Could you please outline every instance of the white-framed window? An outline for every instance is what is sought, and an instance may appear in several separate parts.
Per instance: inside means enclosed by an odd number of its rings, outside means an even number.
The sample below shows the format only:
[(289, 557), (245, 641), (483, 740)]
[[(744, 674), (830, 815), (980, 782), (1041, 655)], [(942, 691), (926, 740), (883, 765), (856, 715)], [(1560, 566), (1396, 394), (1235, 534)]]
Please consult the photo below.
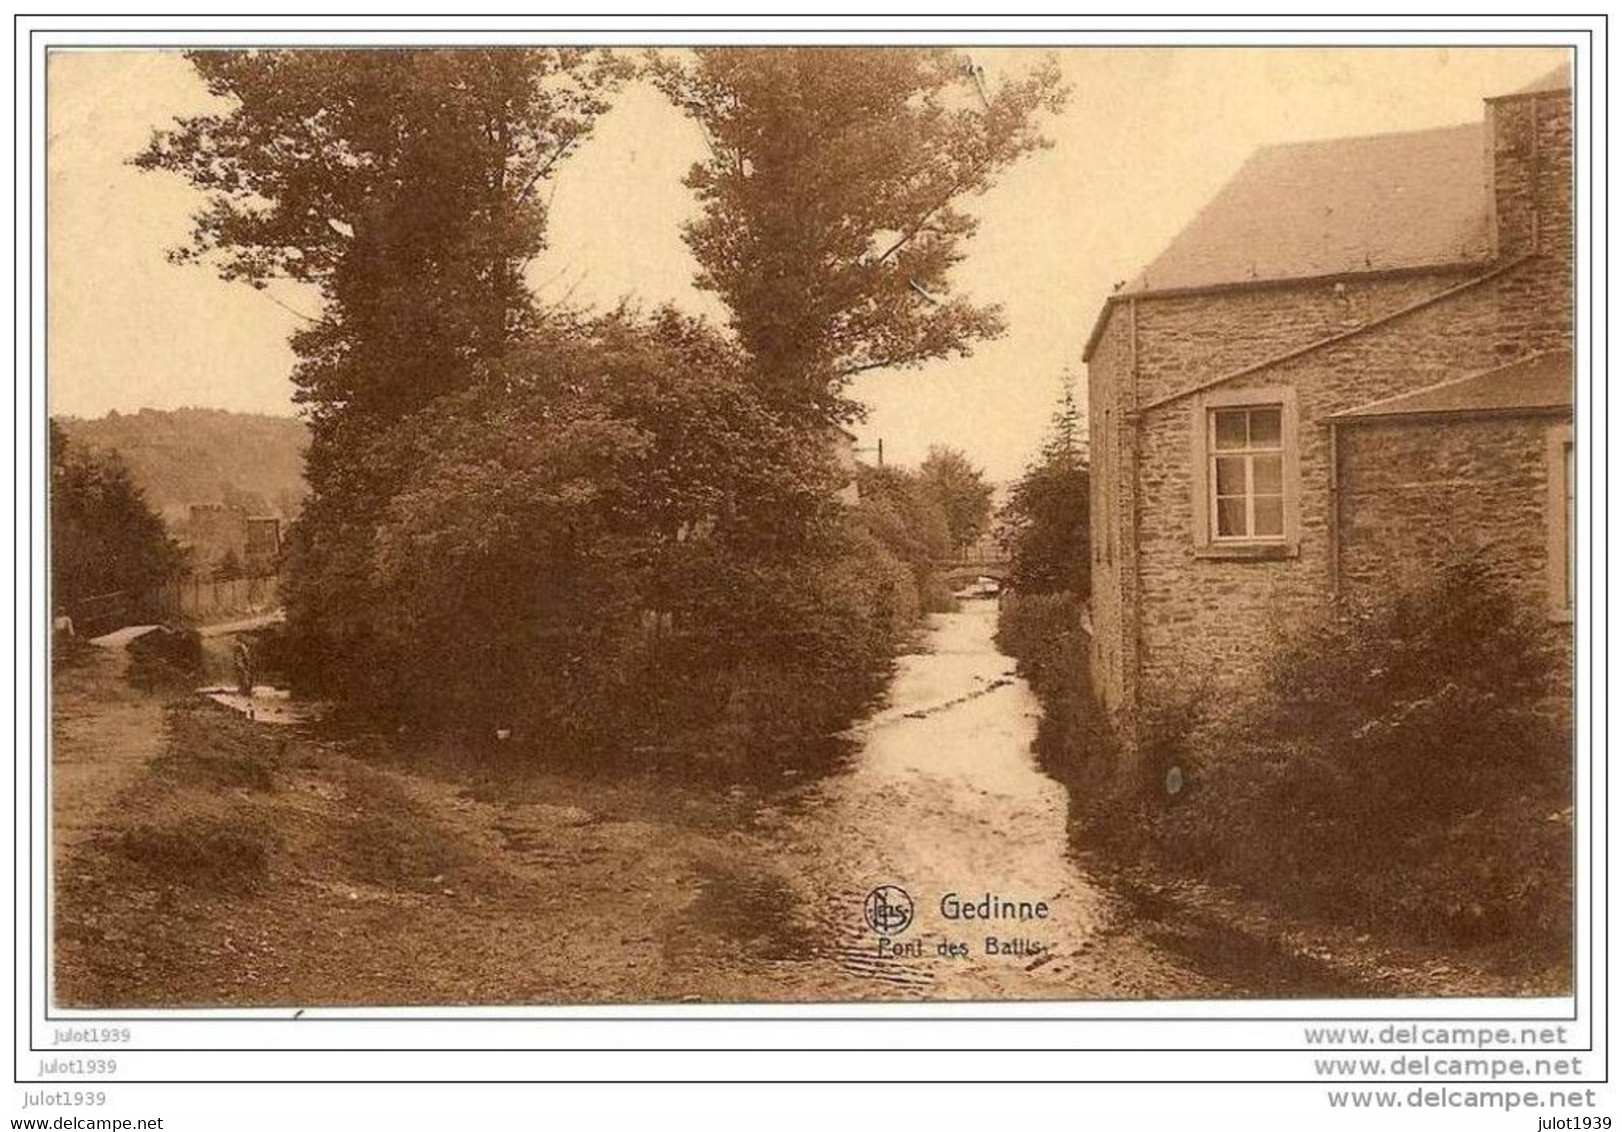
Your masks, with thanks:
[(1548, 494), (1546, 508), (1548, 539), (1548, 584), (1551, 616), (1557, 620), (1569, 620), (1573, 614), (1576, 584), (1577, 534), (1577, 517), (1575, 507), (1576, 465), (1571, 425), (1562, 424), (1549, 427), (1547, 438), (1547, 462)]
[(1196, 553), (1207, 557), (1280, 557), (1294, 554), (1298, 543), (1299, 476), (1295, 394), (1292, 387), (1211, 391), (1196, 400), (1192, 425), (1194, 436), (1194, 528)]
[(1213, 541), (1242, 540), (1284, 540), (1284, 509), (1282, 405), (1259, 405), (1207, 409), (1210, 504), (1210, 529)]

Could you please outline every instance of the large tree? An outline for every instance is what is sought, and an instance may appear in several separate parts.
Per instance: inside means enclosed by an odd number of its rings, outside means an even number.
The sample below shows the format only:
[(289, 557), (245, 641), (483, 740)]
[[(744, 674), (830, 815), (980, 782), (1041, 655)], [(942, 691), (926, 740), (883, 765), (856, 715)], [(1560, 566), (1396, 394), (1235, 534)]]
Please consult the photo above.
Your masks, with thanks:
[(128, 602), (139, 602), (148, 592), (181, 572), (183, 555), (134, 481), (126, 464), (113, 453), (84, 450), (70, 445), (58, 422), (49, 421), (51, 600), (53, 610), (73, 615), (86, 599), (119, 594)]
[(189, 242), (173, 258), (211, 263), (222, 276), (261, 287), (282, 278), (313, 287), (320, 308), (292, 338), (299, 361), (292, 378), (313, 426), (306, 467), (312, 495), (293, 532), (289, 567), (289, 617), (311, 656), (353, 665), (372, 629), (366, 561), (386, 503), (409, 468), (390, 458), (404, 449), (387, 441), (390, 430), (435, 400), (471, 386), (479, 372), (534, 330), (539, 317), (523, 272), (544, 245), (546, 181), (590, 130), (629, 68), (625, 62), (597, 49), (194, 51), (187, 56), (223, 107), (157, 132), (136, 164), (180, 173), (207, 195)]
[(875, 467), (864, 465), (858, 468), (860, 502), (856, 510), (857, 520), (912, 567), (921, 583), (936, 564), (950, 553), (952, 545), (946, 512), (939, 498), (925, 486), (918, 474), (896, 467)]
[(946, 446), (932, 446), (926, 459), (919, 469), (918, 478), (923, 491), (936, 501), (944, 514), (949, 538), (954, 549), (961, 551), (980, 537), (988, 529), (994, 488), (984, 480), (983, 472), (960, 451)]
[(318, 428), (397, 418), (468, 382), (475, 367), (531, 328), (535, 309), (522, 272), (544, 246), (545, 182), (601, 115), (627, 64), (587, 49), (190, 51), (187, 58), (228, 110), (189, 118), (156, 133), (136, 164), (181, 173), (207, 195), (188, 244), (171, 253), (177, 261), (205, 260), (225, 277), (263, 287), (277, 278), (313, 285), (323, 305), (293, 342), (301, 360), (293, 379)]
[(720, 295), (760, 381), (775, 404), (814, 423), (853, 417), (857, 408), (841, 394), (849, 378), (866, 370), (905, 367), (968, 350), (1004, 329), (999, 310), (953, 294), (950, 272), (977, 226), (963, 202), (989, 188), (1004, 169), (1047, 142), (1037, 126), (1041, 110), (1059, 110), (1065, 95), (1055, 62), (1046, 58), (1026, 75), (987, 87), (969, 55), (935, 48), (710, 48), (656, 59), (651, 69), (659, 88), (702, 127), (711, 153), (687, 177), (704, 210), (685, 232), (701, 268), (698, 284)]

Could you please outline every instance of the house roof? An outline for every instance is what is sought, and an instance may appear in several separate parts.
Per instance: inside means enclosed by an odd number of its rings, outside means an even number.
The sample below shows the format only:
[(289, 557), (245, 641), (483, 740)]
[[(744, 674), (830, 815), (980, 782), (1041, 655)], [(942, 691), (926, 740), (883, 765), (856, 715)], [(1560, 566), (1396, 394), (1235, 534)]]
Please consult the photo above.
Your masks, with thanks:
[(1504, 97), (1553, 92), (1572, 89), (1570, 63), (1565, 63), (1555, 68), (1534, 81)]
[[(1083, 350), (1084, 362), (1091, 359), (1117, 303), (1135, 298), (1358, 275), (1441, 269), (1467, 270), (1488, 264), (1493, 254), (1486, 121), (1425, 130), (1276, 145), (1257, 150), (1219, 192), (1146, 268), (1105, 300)], [(1571, 89), (1571, 67), (1565, 63), (1516, 91), (1486, 101), (1532, 97)]]
[(1571, 409), (1573, 402), (1573, 358), (1568, 349), (1531, 355), (1504, 366), (1444, 382), (1346, 411), (1329, 418), (1341, 422), (1365, 422), (1396, 417), (1439, 414), (1518, 414)]
[(1484, 125), (1476, 123), (1440, 129), (1269, 146), (1256, 151), (1217, 195), (1149, 266), (1119, 292), (1126, 295), (1228, 284), (1316, 277), (1486, 260), (1490, 254)]

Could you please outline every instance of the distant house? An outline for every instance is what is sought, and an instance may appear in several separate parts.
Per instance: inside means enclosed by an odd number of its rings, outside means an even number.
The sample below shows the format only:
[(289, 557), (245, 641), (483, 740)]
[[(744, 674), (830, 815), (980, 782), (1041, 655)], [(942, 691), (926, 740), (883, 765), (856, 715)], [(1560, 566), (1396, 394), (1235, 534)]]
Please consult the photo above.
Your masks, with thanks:
[(277, 569), (281, 548), (281, 519), (275, 516), (257, 516), (249, 515), (244, 517), (244, 548), (243, 559), (250, 574), (259, 575), (272, 573)]
[(854, 506), (861, 500), (857, 478), (856, 435), (841, 426), (833, 425), (828, 428), (827, 432), (830, 449), (836, 466), (843, 478), (837, 492), (837, 498), (847, 506)]
[(1463, 550), (1483, 551), (1552, 621), (1570, 621), (1572, 610), (1572, 110), (1565, 70), (1523, 91), (1487, 100), (1483, 122), (1410, 133), (1277, 146), (1258, 151), (1149, 268), (1107, 300), (1087, 343), (1092, 478), (1093, 680), (1112, 719), (1130, 744), (1151, 708), (1192, 683), (1236, 697), (1255, 687), (1278, 627), (1346, 596), (1366, 596), (1420, 575)]
[(252, 516), (241, 508), (222, 503), (190, 504), (187, 520), (182, 529), (182, 541), (190, 558), (194, 572), (206, 575), (229, 561), (251, 576), (263, 576), (275, 572), (281, 548), (281, 520), (274, 516)]

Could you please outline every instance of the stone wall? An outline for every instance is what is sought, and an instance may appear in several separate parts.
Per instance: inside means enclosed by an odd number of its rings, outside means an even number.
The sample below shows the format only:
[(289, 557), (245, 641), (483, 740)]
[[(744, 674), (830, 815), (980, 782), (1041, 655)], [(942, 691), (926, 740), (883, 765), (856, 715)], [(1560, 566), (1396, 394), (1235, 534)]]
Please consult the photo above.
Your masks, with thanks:
[(1549, 549), (1547, 504), (1549, 483), (1548, 430), (1564, 422), (1564, 415), (1529, 415), (1524, 417), (1408, 418), (1361, 422), (1340, 428), (1340, 582), (1348, 596), (1370, 596), (1402, 584), (1462, 554), (1482, 552), (1536, 609), (1548, 606)]
[(1356, 278), (1318, 280), (1141, 300), (1138, 306), (1138, 402), (1146, 406), (1232, 372), (1358, 328), (1444, 292), (1482, 273), (1484, 263), (1463, 268)]
[(1088, 389), (1092, 534), (1091, 607), (1093, 628), (1090, 661), (1094, 690), (1104, 708), (1124, 731), (1129, 728), (1135, 701), (1135, 593), (1132, 588), (1136, 577), (1132, 518), (1134, 502), (1130, 472), (1130, 455), (1124, 442), (1133, 401), (1132, 330), (1133, 311), (1123, 306), (1109, 322), (1090, 359)]
[(1340, 474), (1340, 580), (1342, 593), (1354, 600), (1366, 600), (1410, 583), (1462, 555), (1481, 555), (1516, 590), (1523, 605), (1543, 612), (1564, 655), (1558, 688), (1569, 698), (1573, 652), (1568, 620), (1557, 598), (1566, 567), (1559, 537), (1564, 521), (1551, 510), (1550, 478), (1564, 471), (1558, 463), (1551, 465), (1550, 432), (1570, 423), (1564, 413), (1510, 417), (1401, 418), (1342, 426), (1338, 439)]

